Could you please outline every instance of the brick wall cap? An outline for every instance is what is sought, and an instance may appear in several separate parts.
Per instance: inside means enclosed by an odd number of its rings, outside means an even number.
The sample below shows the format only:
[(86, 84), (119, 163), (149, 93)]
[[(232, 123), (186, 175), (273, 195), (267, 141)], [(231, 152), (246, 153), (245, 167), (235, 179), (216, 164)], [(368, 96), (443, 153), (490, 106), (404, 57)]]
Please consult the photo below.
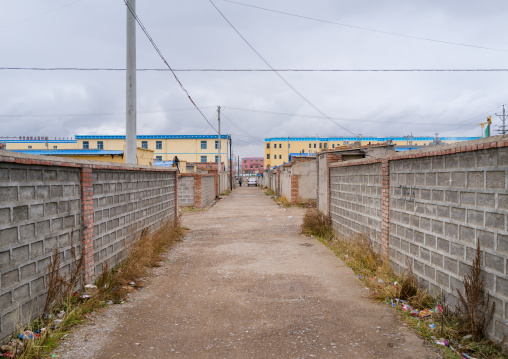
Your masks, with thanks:
[(338, 167), (358, 165), (371, 164), (386, 161), (401, 160), (405, 159), (438, 156), (450, 153), (466, 152), (475, 151), (482, 149), (508, 147), (508, 135), (500, 135), (486, 138), (468, 141), (463, 141), (446, 145), (429, 147), (416, 150), (406, 151), (383, 155), (371, 158), (367, 158), (335, 163), (331, 164), (330, 167)]

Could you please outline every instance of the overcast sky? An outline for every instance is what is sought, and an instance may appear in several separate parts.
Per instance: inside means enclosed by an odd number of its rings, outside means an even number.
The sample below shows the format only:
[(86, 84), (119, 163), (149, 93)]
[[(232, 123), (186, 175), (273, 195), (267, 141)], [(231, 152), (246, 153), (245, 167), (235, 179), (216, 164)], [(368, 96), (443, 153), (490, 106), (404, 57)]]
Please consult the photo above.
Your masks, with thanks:
[[(263, 156), (263, 138), (295, 136), (349, 136), (353, 133), (365, 136), (401, 136), (410, 134), (422, 136), (478, 136), (481, 130), (475, 125), (492, 114), (495, 126), (501, 123), (494, 113), (501, 113), (503, 104), (508, 104), (508, 72), (280, 72), (282, 76), (314, 106), (309, 105), (273, 72), (177, 72), (177, 76), (206, 116), (216, 126), (216, 105), (223, 108), (222, 133), (232, 133), (235, 156)], [(503, 0), (350, 1), (338, 0), (237, 0), (244, 4), (327, 21), (316, 21), (241, 5), (223, 0), (213, 0), (216, 5), (259, 54), (275, 69), (508, 69), (507, 29), (508, 2)], [(125, 29), (126, 7), (122, 0), (0, 0), (0, 67), (34, 67), (125, 68)], [(0, 70), (0, 136), (56, 136), (125, 134), (125, 73), (121, 71), (56, 71)], [(170, 65), (176, 69), (270, 69), (230, 26), (208, 0), (137, 0), (137, 13)], [(192, 105), (169, 72), (138, 72), (138, 135), (210, 134), (214, 132)], [(164, 68), (164, 64), (138, 26), (137, 31), (137, 68)], [(322, 113), (334, 119), (335, 123), (323, 117)]]

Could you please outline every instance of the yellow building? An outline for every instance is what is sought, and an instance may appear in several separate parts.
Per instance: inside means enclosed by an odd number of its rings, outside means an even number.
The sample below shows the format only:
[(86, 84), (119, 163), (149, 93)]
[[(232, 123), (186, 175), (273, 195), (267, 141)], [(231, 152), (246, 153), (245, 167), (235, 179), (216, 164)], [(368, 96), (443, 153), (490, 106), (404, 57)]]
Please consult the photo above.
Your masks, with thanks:
[[(218, 162), (218, 136), (208, 135), (159, 135), (149, 136), (140, 134), (137, 138), (137, 146), (142, 149), (152, 151), (152, 155), (147, 162), (164, 161), (172, 161), (176, 155), (181, 162)], [(76, 150), (89, 151), (101, 150), (99, 152), (85, 154), (81, 151), (81, 155), (91, 159), (91, 154), (101, 156), (102, 160), (108, 159), (111, 151), (120, 151), (122, 157), (125, 146), (125, 136), (77, 136), (71, 140), (50, 140), (46, 137), (22, 137), (14, 139), (1, 140), (6, 146), (6, 150), (17, 151), (36, 150), (43, 151)], [(221, 162), (227, 163), (228, 154), (228, 135), (221, 135)], [(144, 164), (147, 159), (147, 154), (142, 154)], [(140, 153), (138, 153), (138, 162), (140, 162)], [(111, 162), (116, 162), (114, 155)], [(120, 156), (120, 152), (115, 155)]]
[(441, 138), (435, 137), (417, 137), (413, 136), (412, 138), (400, 137), (364, 137), (360, 138), (356, 137), (329, 137), (325, 138), (317, 137), (291, 137), (265, 138), (265, 168), (272, 168), (288, 162), (291, 155), (314, 154), (321, 151), (338, 147), (350, 145), (356, 142), (361, 142), (362, 147), (369, 144), (375, 145), (391, 141), (397, 146), (396, 151), (403, 151), (411, 149), (421, 148), (433, 144), (446, 144), (461, 141), (474, 140), (480, 137), (445, 137)]
[[(145, 149), (154, 150), (155, 161), (172, 161), (176, 155), (180, 161), (191, 162), (218, 162), (218, 136), (208, 135), (139, 135), (137, 138), (137, 146)], [(75, 136), (77, 143), (77, 148), (82, 149), (93, 149), (116, 150), (123, 149), (125, 145), (125, 136)], [(227, 162), (228, 144), (228, 135), (221, 135), (221, 162)]]

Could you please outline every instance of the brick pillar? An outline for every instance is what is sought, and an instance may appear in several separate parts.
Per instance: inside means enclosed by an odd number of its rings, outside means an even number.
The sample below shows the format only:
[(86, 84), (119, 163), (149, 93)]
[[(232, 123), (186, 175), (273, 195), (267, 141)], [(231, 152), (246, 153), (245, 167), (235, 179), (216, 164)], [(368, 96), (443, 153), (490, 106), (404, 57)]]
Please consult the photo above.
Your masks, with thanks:
[(81, 211), (82, 233), (82, 256), (84, 257), (83, 262), (84, 263), (83, 272), (85, 282), (84, 284), (92, 283), (95, 277), (94, 249), (93, 232), (93, 191), (92, 172), (92, 168), (81, 167)]
[(179, 174), (176, 172), (174, 172), (175, 180), (175, 188), (174, 192), (175, 200), (175, 221), (178, 217), (178, 182)]
[(292, 204), (296, 204), (298, 202), (299, 188), (299, 175), (291, 175), (291, 202)]
[(390, 207), (390, 175), (389, 160), (383, 160), (382, 163), (382, 252), (386, 254), (386, 258), (389, 258), (389, 231), (390, 221), (389, 217)]
[(194, 176), (194, 207), (197, 208), (201, 208), (202, 206), (202, 176), (198, 174)]

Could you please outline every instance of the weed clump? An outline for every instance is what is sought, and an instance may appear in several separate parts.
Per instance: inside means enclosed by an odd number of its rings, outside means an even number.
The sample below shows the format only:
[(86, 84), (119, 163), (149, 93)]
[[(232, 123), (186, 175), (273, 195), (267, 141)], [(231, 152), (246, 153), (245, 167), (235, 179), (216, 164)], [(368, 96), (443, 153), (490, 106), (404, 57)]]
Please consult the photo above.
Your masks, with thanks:
[(492, 319), (495, 309), (495, 302), (490, 303), (490, 298), (489, 293), (485, 294), (484, 287), (484, 281), (481, 275), (481, 259), (480, 242), (478, 238), (477, 245), (476, 254), (472, 264), (471, 270), (469, 274), (464, 276), (464, 295), (457, 288), (457, 292), (459, 297), (458, 312), (462, 318), (462, 330), (463, 334), (471, 334), (475, 340), (480, 340), (485, 338), (487, 329)]
[(287, 199), (286, 197), (282, 195), (275, 199), (275, 202), (281, 206), (287, 208), (291, 206), (291, 204)]

